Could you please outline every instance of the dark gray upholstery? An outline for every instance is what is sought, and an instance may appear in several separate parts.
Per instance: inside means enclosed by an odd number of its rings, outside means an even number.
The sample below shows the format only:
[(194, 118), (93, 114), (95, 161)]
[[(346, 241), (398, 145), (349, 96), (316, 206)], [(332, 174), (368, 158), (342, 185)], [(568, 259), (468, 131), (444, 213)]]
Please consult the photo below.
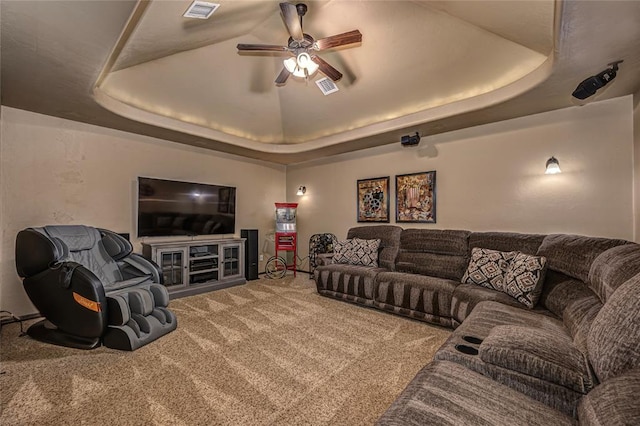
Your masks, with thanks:
[(463, 367), (454, 363), (438, 361), (429, 364), (421, 370), (376, 424), (380, 426), (421, 425), (476, 425), (491, 426), (500, 425), (552, 426), (574, 425), (572, 418), (480, 374), (470, 371)]
[(132, 247), (128, 241), (113, 232), (80, 225), (61, 225), (38, 228), (29, 228), (20, 232), (16, 239), (16, 264), (18, 272), (24, 279), (23, 283), (28, 295), (46, 319), (30, 328), (29, 335), (45, 342), (85, 349), (91, 349), (102, 344), (115, 349), (134, 350), (174, 330), (178, 324), (175, 315), (166, 308), (169, 301), (167, 289), (158, 283), (160, 275), (155, 265), (142, 257), (131, 253)]
[(640, 367), (640, 273), (619, 287), (599, 312), (593, 322), (589, 331), (587, 343), (589, 358), (594, 371), (601, 382), (614, 377), (631, 369)]
[(565, 310), (569, 304), (576, 300), (593, 297), (594, 293), (590, 290), (584, 282), (555, 271), (548, 270), (546, 275), (542, 293), (539, 303), (558, 317), (562, 318)]
[(540, 234), (529, 234), (502, 232), (473, 232), (469, 238), (469, 249), (477, 248), (484, 248), (506, 252), (517, 251), (527, 254), (535, 255), (545, 236)]
[(342, 299), (362, 304), (369, 306), (373, 305), (374, 297), (374, 281), (376, 276), (385, 269), (381, 268), (374, 268), (357, 265), (341, 264), (328, 264), (330, 265), (318, 266), (314, 273), (314, 276), (318, 292), (323, 295)]
[[(436, 360), (455, 362), (523, 393), (568, 415), (573, 415), (577, 401), (583, 394), (559, 384), (552, 382), (499, 365), (491, 364), (483, 361), (479, 353), (481, 345), (470, 343), (464, 340), (465, 335), (483, 340), (487, 339), (495, 328), (502, 326), (510, 327), (515, 326), (526, 327), (548, 333), (565, 342), (568, 347), (572, 344), (570, 334), (561, 321), (549, 315), (540, 314), (545, 311), (533, 311), (509, 306), (496, 302), (487, 301), (478, 304), (474, 310), (454, 332), (437, 352), (434, 358)], [(462, 352), (455, 347), (462, 345), (474, 348), (478, 353), (473, 356)]]
[[(432, 363), (425, 367), (379, 420), (382, 425), (405, 424), (573, 424), (579, 409), (581, 424), (637, 424), (640, 402), (629, 395), (640, 392), (626, 375), (634, 369), (640, 369), (640, 246), (626, 241), (570, 235), (543, 235), (496, 232), (472, 233), (454, 230), (408, 229), (394, 235), (398, 243), (386, 242), (393, 247), (399, 247), (393, 268), (374, 268), (333, 265), (322, 266), (315, 276), (319, 294), (379, 308), (393, 313), (456, 329), (437, 352)], [(546, 257), (548, 265), (539, 301), (532, 311), (508, 294), (473, 283), (459, 283), (468, 265), (472, 247)], [(368, 239), (381, 238), (382, 226), (358, 227), (348, 235)], [(487, 263), (478, 265), (491, 273)]]
[(526, 326), (504, 325), (493, 328), (487, 337), (479, 347), (479, 357), (483, 362), (504, 368), (569, 388), (581, 393), (587, 393), (594, 385), (585, 354), (577, 348), (569, 337), (564, 334)]
[(578, 418), (581, 425), (592, 426), (608, 426), (612, 425), (629, 426), (635, 426), (640, 425), (640, 405), (638, 401), (640, 393), (640, 368), (629, 371), (599, 385), (587, 395), (581, 399), (578, 409)]
[(469, 249), (468, 245), (469, 231), (418, 229), (405, 229), (400, 236), (400, 249), (396, 261), (396, 271), (442, 278), (460, 281), (469, 261)]
[(574, 343), (583, 353), (587, 354), (587, 336), (591, 326), (596, 316), (603, 306), (599, 299), (594, 294), (590, 296), (574, 300), (567, 307), (564, 311), (562, 319), (565, 325), (568, 329), (573, 338)]
[(381, 239), (379, 251), (378, 263), (379, 267), (387, 269), (392, 271), (395, 270), (395, 262), (399, 247), (399, 238), (403, 228), (392, 225), (379, 225), (375, 226), (364, 226), (351, 228), (348, 232), (347, 239), (357, 238), (370, 240), (371, 239)]
[(588, 281), (590, 287), (604, 303), (609, 297), (619, 286), (632, 277), (640, 272), (640, 245), (634, 243), (622, 245), (609, 249), (598, 256), (593, 262), (589, 272), (589, 276)]
[[(474, 284), (460, 284), (455, 288), (452, 296), (451, 309), (451, 314), (454, 328), (464, 321), (478, 303), (485, 301), (495, 301), (507, 305), (523, 309), (527, 309), (527, 307), (514, 298), (503, 292), (490, 289)], [(537, 311), (543, 311), (545, 310), (540, 303), (532, 310)]]
[(594, 260), (603, 252), (609, 249), (620, 245), (629, 244), (628, 241), (613, 239), (582, 236), (563, 234), (552, 234), (546, 236), (538, 250), (537, 255), (546, 257), (548, 261), (548, 267), (553, 270), (581, 280), (587, 283), (590, 267)]
[(452, 326), (450, 315), (452, 294), (459, 282), (441, 278), (396, 272), (381, 272), (376, 278), (375, 305), (380, 308), (405, 316), (424, 320), (444, 326)]

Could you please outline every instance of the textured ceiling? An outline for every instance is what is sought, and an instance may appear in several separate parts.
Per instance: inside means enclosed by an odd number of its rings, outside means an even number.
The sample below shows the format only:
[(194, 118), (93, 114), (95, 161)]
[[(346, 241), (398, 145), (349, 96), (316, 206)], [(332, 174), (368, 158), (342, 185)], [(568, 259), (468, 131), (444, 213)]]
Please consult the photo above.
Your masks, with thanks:
[(398, 141), (401, 135), (418, 131), (423, 136), (577, 104), (569, 95), (579, 81), (602, 70), (611, 60), (624, 59), (617, 79), (593, 99), (602, 99), (638, 92), (640, 82), (640, 2), (590, 1), (585, 2), (521, 1), (309, 1), (303, 30), (319, 38), (359, 28), (363, 36), (361, 45), (322, 52), (320, 56), (345, 74), (338, 84), (340, 92), (324, 97), (314, 83), (320, 73), (307, 82), (290, 78), (282, 88), (272, 83), (282, 67), (282, 58), (272, 54), (237, 54), (236, 43), (286, 44), (288, 36), (276, 1), (220, 1), (221, 6), (208, 21), (182, 18), (190, 1), (38, 1), (2, 2), (1, 27), (2, 104), (249, 157), (288, 164)]

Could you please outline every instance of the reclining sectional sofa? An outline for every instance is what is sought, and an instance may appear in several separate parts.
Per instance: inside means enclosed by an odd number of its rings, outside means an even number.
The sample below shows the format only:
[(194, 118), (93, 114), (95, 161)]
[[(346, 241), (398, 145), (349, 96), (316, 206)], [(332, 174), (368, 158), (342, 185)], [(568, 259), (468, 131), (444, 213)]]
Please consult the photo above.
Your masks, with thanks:
[(504, 424), (549, 425), (576, 424), (599, 425), (640, 424), (640, 245), (622, 240), (559, 234), (543, 235), (453, 230), (406, 229), (388, 225), (355, 227), (348, 231), (347, 241), (335, 244), (333, 256), (326, 256), (313, 275), (320, 294), (455, 329), (436, 354), (434, 361), (425, 366), (378, 421), (379, 425), (430, 424)]

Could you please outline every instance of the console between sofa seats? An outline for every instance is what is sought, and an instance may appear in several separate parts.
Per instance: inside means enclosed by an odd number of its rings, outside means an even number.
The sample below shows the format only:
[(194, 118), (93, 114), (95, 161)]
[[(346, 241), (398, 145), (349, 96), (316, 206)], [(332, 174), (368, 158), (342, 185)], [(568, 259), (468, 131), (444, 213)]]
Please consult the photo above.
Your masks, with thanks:
[[(541, 315), (539, 311), (531, 311), (502, 304), (497, 302), (486, 301), (478, 304), (469, 316), (452, 334), (436, 353), (433, 359), (454, 362), (478, 373), (482, 374), (523, 393), (568, 415), (573, 415), (578, 400), (584, 393), (532, 375), (536, 371), (534, 367), (525, 372), (515, 370), (504, 364), (487, 362), (482, 359), (482, 346), (496, 340), (496, 336), (491, 336), (492, 331), (501, 327), (524, 327), (554, 336), (573, 349), (572, 353), (582, 353), (573, 345), (572, 338), (563, 322), (549, 314)], [(477, 350), (476, 354), (466, 354), (455, 347), (460, 345), (472, 347)], [(465, 340), (464, 336), (471, 336), (482, 340), (482, 344), (474, 345)], [(512, 361), (526, 365), (526, 360), (514, 351)]]

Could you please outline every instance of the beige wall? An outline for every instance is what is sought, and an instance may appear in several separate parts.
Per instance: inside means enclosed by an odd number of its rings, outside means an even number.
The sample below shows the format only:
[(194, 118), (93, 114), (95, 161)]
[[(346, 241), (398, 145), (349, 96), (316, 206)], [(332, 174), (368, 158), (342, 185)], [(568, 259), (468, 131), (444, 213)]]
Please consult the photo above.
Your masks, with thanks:
[[(437, 224), (403, 224), (404, 227), (449, 228), (545, 233), (562, 232), (633, 239), (635, 218), (633, 208), (634, 136), (636, 145), (640, 144), (638, 106), (634, 110), (631, 96), (620, 98), (425, 138), (417, 148), (402, 148), (399, 143), (301, 165), (282, 167), (184, 146), (169, 142), (2, 107), (0, 126), (0, 172), (2, 242), (0, 249), (0, 306), (20, 316), (34, 312), (16, 275), (13, 255), (15, 235), (22, 228), (50, 224), (85, 223), (134, 234), (135, 179), (138, 175), (238, 186), (237, 232), (243, 228), (258, 228), (260, 232), (259, 249), (271, 255), (273, 246), (264, 244), (266, 235), (274, 229), (274, 201), (298, 201), (299, 256), (306, 257), (309, 237), (314, 233), (331, 232), (343, 239), (349, 227), (360, 225), (356, 222), (356, 179), (391, 176), (391, 223), (395, 223), (394, 196), (394, 175), (433, 170), (437, 171)], [(559, 159), (563, 173), (555, 176), (544, 175), (544, 164), (551, 154)], [(307, 185), (307, 195), (295, 197), (298, 185)]]
[[(316, 233), (331, 232), (343, 239), (349, 227), (356, 226), (356, 179), (391, 176), (391, 224), (395, 223), (395, 174), (437, 170), (437, 224), (400, 224), (406, 228), (411, 227), (509, 231), (539, 233), (560, 232), (633, 239), (633, 117), (632, 96), (622, 98), (530, 116), (430, 137), (424, 137), (418, 148), (402, 148), (399, 143), (309, 164), (290, 166), (287, 171), (287, 193), (289, 201), (297, 199), (300, 203), (298, 213), (300, 256), (307, 256), (309, 236)], [(545, 162), (552, 154), (559, 159), (563, 173), (558, 175), (544, 175)], [(307, 194), (301, 198), (294, 195), (298, 185), (307, 185)]]
[[(32, 313), (36, 310), (28, 301), (15, 270), (14, 249), (15, 237), (18, 231), (27, 227), (51, 224), (88, 224), (135, 235), (134, 205), (136, 198), (136, 176), (143, 176), (237, 186), (237, 210), (236, 235), (243, 228), (258, 228), (261, 238), (273, 229), (274, 201), (285, 199), (285, 168), (150, 138), (8, 108), (2, 107), (0, 182), (2, 206), (0, 216), (2, 236), (0, 271), (0, 307), (19, 315)], [(139, 242), (134, 240), (136, 251), (140, 250)]]
[(634, 95), (634, 102), (635, 106), (633, 116), (634, 150), (634, 228), (634, 241), (640, 242), (640, 91)]

